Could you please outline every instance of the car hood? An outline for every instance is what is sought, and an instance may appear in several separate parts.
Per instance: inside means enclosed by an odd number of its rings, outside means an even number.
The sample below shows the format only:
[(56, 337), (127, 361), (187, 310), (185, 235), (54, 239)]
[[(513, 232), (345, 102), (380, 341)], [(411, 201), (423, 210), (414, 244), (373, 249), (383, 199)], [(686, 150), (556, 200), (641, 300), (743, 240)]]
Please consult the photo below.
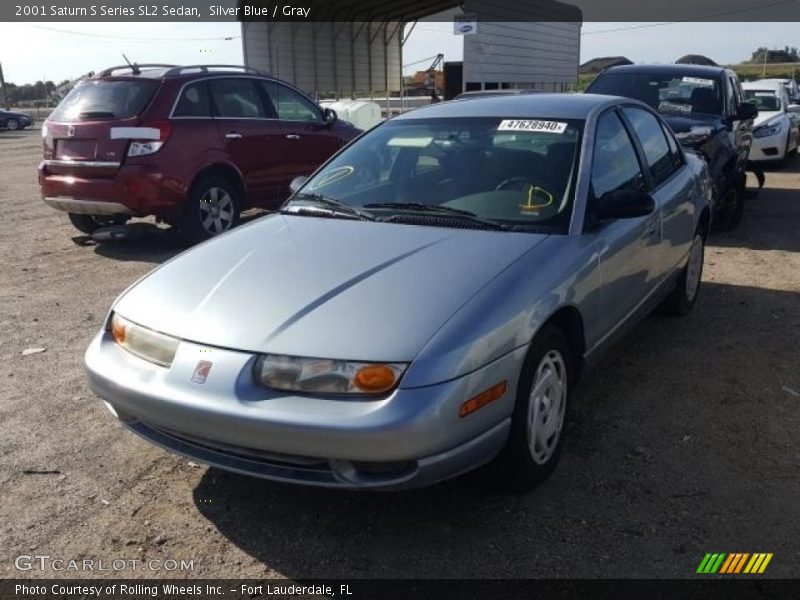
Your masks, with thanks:
[(213, 346), (258, 352), (340, 359), (410, 361), (441, 326), (496, 275), (548, 236), (535, 234), (469, 230), (273, 214), (195, 248), (164, 264), (122, 295), (113, 310), (139, 324), (179, 338)]
[(668, 123), (675, 133), (683, 133), (688, 132), (695, 127), (711, 127), (715, 129), (720, 128), (722, 124), (721, 118), (717, 116), (700, 114), (681, 115), (661, 114), (663, 120)]
[(754, 121), (754, 128), (765, 123), (773, 118), (781, 115), (783, 113), (780, 111), (759, 111), (758, 115)]

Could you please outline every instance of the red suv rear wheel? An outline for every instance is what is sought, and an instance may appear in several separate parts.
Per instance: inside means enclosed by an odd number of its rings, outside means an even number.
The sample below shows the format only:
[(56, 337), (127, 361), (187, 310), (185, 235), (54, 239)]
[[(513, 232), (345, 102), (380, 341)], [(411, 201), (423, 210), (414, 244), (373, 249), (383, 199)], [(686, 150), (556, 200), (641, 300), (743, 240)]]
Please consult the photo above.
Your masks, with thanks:
[(179, 224), (181, 236), (187, 242), (193, 244), (226, 232), (233, 228), (239, 221), (241, 204), (240, 193), (236, 185), (226, 178), (218, 175), (208, 175), (201, 178), (192, 186), (183, 215)]

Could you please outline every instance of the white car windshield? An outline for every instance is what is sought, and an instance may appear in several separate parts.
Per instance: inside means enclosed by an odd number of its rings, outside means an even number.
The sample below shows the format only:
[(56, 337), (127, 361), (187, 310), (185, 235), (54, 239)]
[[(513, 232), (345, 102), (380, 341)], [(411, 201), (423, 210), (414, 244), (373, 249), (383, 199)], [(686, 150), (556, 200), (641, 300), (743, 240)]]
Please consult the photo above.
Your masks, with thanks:
[(489, 118), (400, 119), (381, 125), (352, 144), (307, 182), (287, 206), (295, 208), (305, 202), (326, 201), (330, 209), (334, 202), (365, 211), (379, 220), (420, 225), (461, 226), (499, 225), (498, 228), (566, 233), (571, 214), (583, 121), (565, 119)]
[(775, 91), (771, 90), (756, 90), (750, 89), (748, 90), (744, 90), (744, 96), (746, 101), (754, 103), (757, 107), (759, 111), (772, 112), (781, 110), (781, 103)]

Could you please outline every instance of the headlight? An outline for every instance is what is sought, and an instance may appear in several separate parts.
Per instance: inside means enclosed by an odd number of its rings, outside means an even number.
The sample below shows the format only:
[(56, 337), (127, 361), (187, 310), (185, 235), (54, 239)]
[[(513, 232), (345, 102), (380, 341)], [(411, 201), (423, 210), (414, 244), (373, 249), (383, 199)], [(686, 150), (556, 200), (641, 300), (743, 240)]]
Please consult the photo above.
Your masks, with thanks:
[(111, 320), (111, 334), (116, 343), (133, 354), (143, 359), (166, 367), (170, 366), (178, 347), (179, 340), (135, 324), (114, 313)]
[(164, 142), (162, 141), (149, 141), (145, 142), (131, 142), (128, 151), (128, 156), (131, 157), (147, 155), (155, 153), (163, 146)]
[(782, 127), (782, 123), (779, 121), (770, 121), (756, 128), (753, 131), (753, 137), (758, 138), (768, 137), (779, 133)]
[(675, 133), (676, 138), (684, 145), (696, 145), (705, 142), (713, 132), (713, 128), (702, 126), (694, 126), (687, 132)]
[(254, 365), (254, 374), (256, 380), (265, 386), (276, 389), (308, 393), (357, 394), (378, 394), (387, 392), (395, 387), (408, 365), (401, 363), (380, 363), (358, 362), (272, 355), (262, 355)]

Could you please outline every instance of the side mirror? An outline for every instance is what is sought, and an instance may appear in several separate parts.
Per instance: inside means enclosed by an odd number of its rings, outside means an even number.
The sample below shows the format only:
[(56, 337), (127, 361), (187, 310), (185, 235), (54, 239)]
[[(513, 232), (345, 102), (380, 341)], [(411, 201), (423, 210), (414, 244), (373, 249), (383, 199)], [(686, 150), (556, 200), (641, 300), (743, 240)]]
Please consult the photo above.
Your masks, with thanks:
[(643, 191), (629, 190), (617, 190), (604, 194), (596, 203), (594, 210), (594, 216), (596, 220), (619, 219), (626, 219), (647, 216), (655, 210), (655, 202), (651, 195)]
[(308, 176), (297, 176), (290, 182), (289, 187), (291, 193), (293, 194), (297, 192), (305, 183), (308, 179)]
[(334, 109), (328, 108), (323, 109), (323, 120), (327, 125), (331, 125), (338, 120), (338, 116)]
[(748, 120), (755, 119), (758, 115), (758, 109), (756, 105), (748, 102), (744, 102), (739, 105), (736, 116), (738, 120)]

